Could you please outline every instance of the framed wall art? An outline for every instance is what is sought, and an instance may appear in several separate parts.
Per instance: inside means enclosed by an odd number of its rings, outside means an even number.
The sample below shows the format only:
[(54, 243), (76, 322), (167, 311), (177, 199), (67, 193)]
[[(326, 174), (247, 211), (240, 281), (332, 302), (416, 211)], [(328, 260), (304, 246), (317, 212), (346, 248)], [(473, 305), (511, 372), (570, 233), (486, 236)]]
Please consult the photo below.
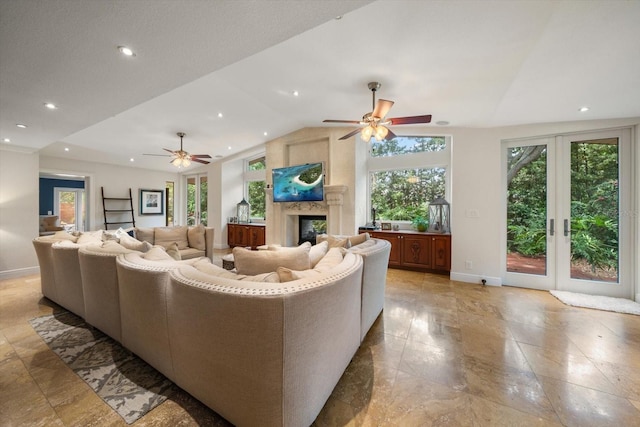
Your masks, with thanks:
[(140, 215), (164, 215), (164, 190), (156, 190), (140, 189)]

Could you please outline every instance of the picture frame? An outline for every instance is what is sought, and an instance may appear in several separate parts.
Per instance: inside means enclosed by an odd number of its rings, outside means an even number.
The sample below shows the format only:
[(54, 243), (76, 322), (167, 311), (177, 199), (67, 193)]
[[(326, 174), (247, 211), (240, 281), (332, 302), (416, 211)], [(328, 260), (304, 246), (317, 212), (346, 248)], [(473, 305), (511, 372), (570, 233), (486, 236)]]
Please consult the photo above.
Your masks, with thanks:
[(139, 189), (140, 201), (140, 215), (164, 215), (164, 190), (159, 190)]
[(392, 230), (392, 226), (390, 222), (381, 222), (381, 229), (384, 230)]

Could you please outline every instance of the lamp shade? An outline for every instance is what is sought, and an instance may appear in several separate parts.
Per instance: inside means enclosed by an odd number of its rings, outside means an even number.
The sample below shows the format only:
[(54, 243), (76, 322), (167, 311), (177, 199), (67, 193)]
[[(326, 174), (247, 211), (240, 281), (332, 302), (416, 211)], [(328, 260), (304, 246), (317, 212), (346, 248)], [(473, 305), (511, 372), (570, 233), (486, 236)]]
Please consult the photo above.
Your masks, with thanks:
[(429, 232), (442, 233), (450, 233), (450, 204), (442, 197), (438, 195), (429, 205)]
[(237, 216), (238, 222), (243, 223), (248, 223), (250, 219), (250, 205), (243, 197), (242, 201), (237, 204)]

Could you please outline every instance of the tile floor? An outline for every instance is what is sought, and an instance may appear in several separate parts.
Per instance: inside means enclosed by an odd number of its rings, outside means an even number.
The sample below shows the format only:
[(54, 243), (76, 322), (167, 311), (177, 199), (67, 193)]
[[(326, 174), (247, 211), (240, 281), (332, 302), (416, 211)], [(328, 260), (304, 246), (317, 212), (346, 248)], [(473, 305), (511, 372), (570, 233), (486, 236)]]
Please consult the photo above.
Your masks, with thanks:
[[(399, 270), (389, 270), (385, 310), (373, 327), (315, 422), (313, 426), (548, 426), (640, 426), (640, 317), (564, 306), (548, 293), (507, 287), (487, 287), (450, 281), (447, 277)], [(38, 275), (0, 282), (0, 426), (117, 426), (126, 424), (49, 350), (28, 324), (30, 318), (51, 313), (58, 308), (40, 295)], [(144, 416), (133, 426), (178, 425), (229, 425), (213, 412), (185, 393), (181, 393)]]

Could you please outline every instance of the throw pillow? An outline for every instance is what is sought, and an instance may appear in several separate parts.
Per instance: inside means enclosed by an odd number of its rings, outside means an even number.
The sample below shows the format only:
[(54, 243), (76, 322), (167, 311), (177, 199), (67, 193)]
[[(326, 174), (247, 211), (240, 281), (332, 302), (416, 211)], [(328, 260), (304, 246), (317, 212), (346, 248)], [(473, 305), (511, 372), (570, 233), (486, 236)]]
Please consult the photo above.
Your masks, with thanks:
[(189, 247), (188, 236), (188, 226), (176, 226), (172, 227), (155, 227), (154, 244), (162, 246), (166, 248), (176, 241), (179, 249), (185, 249)]
[(152, 261), (162, 261), (167, 260), (172, 261), (174, 260), (166, 251), (163, 246), (153, 246), (150, 250), (140, 256), (141, 258)]
[(312, 269), (308, 270), (294, 270), (284, 267), (279, 267), (276, 271), (277, 274), (281, 283), (309, 277), (317, 276), (321, 273)]
[(281, 266), (297, 270), (304, 270), (310, 268), (309, 257), (309, 246), (293, 248), (287, 250), (282, 250), (252, 251), (239, 247), (234, 248), (233, 252), (236, 270), (239, 274), (254, 275), (271, 272), (275, 272), (277, 268)]
[(349, 237), (348, 239), (351, 247), (357, 245), (361, 244), (370, 239), (370, 237), (369, 233), (364, 232), (366, 233), (364, 233)]
[(102, 234), (103, 234), (102, 230), (97, 230), (99, 231), (91, 232), (85, 232), (81, 233), (76, 242), (76, 243), (80, 244), (97, 243), (101, 243), (102, 241)]
[(153, 246), (154, 242), (154, 228), (142, 228), (136, 227), (134, 230), (134, 236), (137, 240), (142, 241), (146, 241), (152, 244)]
[(102, 234), (102, 242), (111, 241), (119, 242), (119, 236), (117, 231), (109, 231), (105, 230)]
[(195, 249), (202, 250), (206, 250), (205, 228), (203, 224), (198, 224), (200, 225), (188, 227), (187, 238), (188, 236), (188, 246)]
[(315, 245), (310, 248), (309, 256), (310, 260), (310, 268), (314, 268), (319, 261), (324, 257), (329, 249), (329, 245), (327, 241), (324, 241)]
[(327, 254), (318, 262), (314, 268), (315, 271), (319, 272), (323, 272), (329, 270), (342, 262), (345, 253), (347, 252), (345, 248), (340, 247), (336, 247), (328, 250)]
[(329, 248), (334, 248), (338, 247), (347, 248), (349, 247), (349, 242), (348, 238), (339, 237), (331, 235), (329, 235), (327, 239), (328, 245), (329, 243)]
[(143, 252), (146, 252), (153, 247), (149, 242), (145, 241), (140, 241), (132, 237), (125, 233), (119, 239), (119, 243), (125, 248), (132, 250)]
[(244, 275), (231, 272), (211, 263), (208, 258), (206, 258), (193, 264), (195, 268), (204, 273), (214, 276), (229, 279), (243, 281), (279, 283), (280, 281), (278, 274), (274, 272), (265, 273), (253, 276)]
[(174, 260), (181, 260), (181, 255), (176, 241), (168, 246), (166, 250), (167, 254), (171, 256)]
[(122, 245), (112, 240), (108, 240), (110, 241), (103, 242), (101, 246), (101, 248), (110, 253), (119, 254), (123, 254), (130, 253), (131, 251)]
[(61, 231), (57, 231), (53, 236), (54, 239), (59, 240), (69, 240), (75, 243), (76, 242), (78, 237), (71, 234), (66, 231), (62, 230)]

